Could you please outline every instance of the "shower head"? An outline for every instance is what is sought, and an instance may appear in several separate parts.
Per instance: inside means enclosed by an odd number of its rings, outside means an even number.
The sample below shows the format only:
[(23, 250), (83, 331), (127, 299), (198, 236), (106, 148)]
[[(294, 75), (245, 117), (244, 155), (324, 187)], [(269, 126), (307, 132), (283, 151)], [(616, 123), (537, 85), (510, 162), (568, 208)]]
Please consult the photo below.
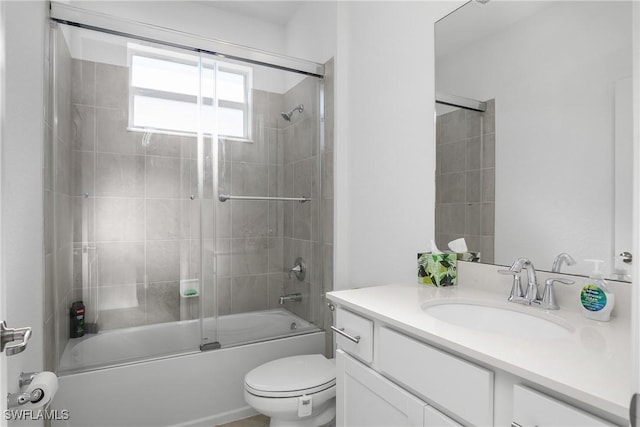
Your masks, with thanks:
[(287, 113), (283, 112), (281, 114), (284, 120), (288, 121), (292, 121), (291, 120), (293, 114), (296, 110), (300, 113), (302, 113), (304, 109), (304, 108), (303, 104), (301, 104), (295, 107)]

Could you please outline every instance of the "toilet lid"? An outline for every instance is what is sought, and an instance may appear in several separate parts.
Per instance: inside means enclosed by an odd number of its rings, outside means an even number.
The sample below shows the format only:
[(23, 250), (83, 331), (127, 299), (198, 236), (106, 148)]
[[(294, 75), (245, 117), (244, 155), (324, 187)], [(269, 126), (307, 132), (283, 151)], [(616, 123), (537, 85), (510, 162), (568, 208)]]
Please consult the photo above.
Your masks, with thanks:
[(333, 360), (329, 360), (319, 354), (288, 357), (276, 360), (262, 365), (249, 372), (245, 377), (245, 383), (249, 392), (260, 396), (282, 397), (309, 394), (327, 389), (335, 384), (335, 365)]

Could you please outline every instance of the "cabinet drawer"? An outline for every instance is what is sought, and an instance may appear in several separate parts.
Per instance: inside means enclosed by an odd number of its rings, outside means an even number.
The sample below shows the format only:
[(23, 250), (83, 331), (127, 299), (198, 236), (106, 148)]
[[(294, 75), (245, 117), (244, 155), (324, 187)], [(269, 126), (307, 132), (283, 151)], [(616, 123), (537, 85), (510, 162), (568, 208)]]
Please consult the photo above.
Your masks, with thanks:
[(514, 385), (513, 414), (513, 421), (519, 425), (524, 426), (556, 426), (595, 427), (614, 426), (605, 421), (570, 405), (528, 388), (520, 385)]
[(424, 343), (383, 327), (380, 331), (380, 341), (378, 349), (378, 365), (383, 373), (405, 385), (419, 395), (463, 420), (473, 425), (493, 425), (493, 389), (494, 385), (493, 372), (436, 349)]
[(337, 347), (367, 363), (373, 362), (373, 322), (367, 319), (339, 307), (336, 311), (336, 328), (345, 334), (354, 337), (359, 337), (359, 341), (356, 343), (338, 332), (334, 331), (336, 338)]

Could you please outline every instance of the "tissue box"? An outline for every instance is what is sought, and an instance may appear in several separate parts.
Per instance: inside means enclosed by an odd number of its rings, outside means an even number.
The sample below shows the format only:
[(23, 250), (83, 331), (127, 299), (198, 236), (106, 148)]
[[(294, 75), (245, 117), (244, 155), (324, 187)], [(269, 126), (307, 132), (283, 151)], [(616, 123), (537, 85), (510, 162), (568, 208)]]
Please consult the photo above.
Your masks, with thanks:
[(457, 253), (445, 253), (435, 254), (428, 252), (426, 253), (418, 253), (418, 283), (440, 287), (456, 285), (457, 277)]

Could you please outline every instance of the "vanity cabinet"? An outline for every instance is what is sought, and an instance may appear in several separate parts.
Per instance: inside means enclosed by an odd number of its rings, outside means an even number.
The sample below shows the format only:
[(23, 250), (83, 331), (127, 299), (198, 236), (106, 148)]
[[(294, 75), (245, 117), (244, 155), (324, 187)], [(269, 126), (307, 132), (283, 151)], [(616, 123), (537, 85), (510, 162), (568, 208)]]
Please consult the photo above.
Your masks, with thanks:
[[(384, 327), (375, 327), (374, 322), (348, 310), (338, 308), (336, 312), (336, 341), (338, 349), (336, 354), (337, 386), (337, 426), (457, 426), (461, 425), (421, 399), (420, 396), (442, 405), (454, 413), (459, 410), (462, 419), (469, 419), (478, 424), (491, 425), (492, 397), (491, 372), (477, 367)], [(478, 404), (468, 405), (461, 400), (477, 393), (483, 393), (489, 400), (473, 396), (474, 401), (487, 402), (486, 411), (477, 412)], [(377, 371), (370, 367), (374, 362), (374, 353), (378, 354)], [(478, 388), (478, 373), (482, 378)], [(374, 333), (377, 340), (374, 347)]]
[(476, 425), (480, 426), (507, 425), (513, 421), (512, 427), (578, 426), (582, 427), (611, 426), (616, 425), (588, 413), (589, 407), (585, 405), (580, 409), (525, 386), (521, 378), (490, 366), (477, 364), (467, 359), (432, 345), (425, 339), (419, 339), (396, 325), (390, 325), (384, 320), (372, 320), (359, 313), (339, 307), (336, 313), (337, 342), (336, 361), (337, 394), (336, 399), (337, 427), (378, 426), (447, 426)]
[(614, 425), (558, 400), (524, 386), (515, 384), (513, 398), (513, 426), (532, 426), (545, 427), (549, 426), (580, 427), (611, 427)]
[(413, 395), (341, 350), (336, 351), (337, 385), (339, 392), (337, 398), (337, 425), (352, 427), (389, 426), (417, 426), (432, 427), (441, 426), (460, 427), (460, 425)]

